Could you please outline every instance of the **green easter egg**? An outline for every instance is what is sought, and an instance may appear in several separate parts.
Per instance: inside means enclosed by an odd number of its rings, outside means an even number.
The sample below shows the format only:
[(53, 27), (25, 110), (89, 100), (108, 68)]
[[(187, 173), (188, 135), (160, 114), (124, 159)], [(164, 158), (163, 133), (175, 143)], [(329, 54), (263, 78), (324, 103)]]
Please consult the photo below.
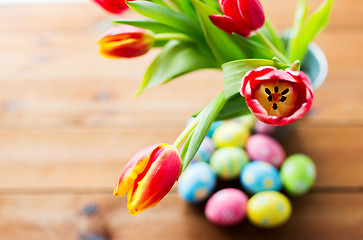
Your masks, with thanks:
[(233, 147), (235, 146), (239, 147), (243, 147), (247, 141), (250, 135), (250, 133), (249, 129), (240, 123), (234, 122), (226, 122), (217, 128), (214, 133), (212, 137), (212, 139), (215, 144), (218, 148), (227, 147)]
[(210, 160), (210, 164), (213, 169), (220, 178), (225, 180), (229, 180), (237, 178), (240, 174), (242, 168), (249, 160), (247, 153), (242, 149), (238, 147), (224, 147), (226, 148), (221, 148), (215, 151), (212, 155)]
[(305, 155), (301, 154), (295, 154), (288, 157), (283, 164), (280, 171), (281, 175), (282, 182), (285, 189), (289, 194), (294, 195), (301, 195), (306, 193), (312, 186), (315, 180), (316, 176), (316, 168), (314, 162), (310, 158)]

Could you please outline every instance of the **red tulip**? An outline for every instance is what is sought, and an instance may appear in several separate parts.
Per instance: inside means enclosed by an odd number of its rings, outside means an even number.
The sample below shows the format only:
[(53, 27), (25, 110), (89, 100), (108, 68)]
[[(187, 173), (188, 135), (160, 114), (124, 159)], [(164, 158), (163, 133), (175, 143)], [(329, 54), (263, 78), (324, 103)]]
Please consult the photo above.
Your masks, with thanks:
[(127, 25), (120, 25), (122, 26), (115, 27), (106, 32), (102, 38), (98, 43), (100, 46), (99, 52), (105, 57), (112, 58), (127, 58), (136, 57), (145, 54), (152, 47), (154, 42), (154, 38), (151, 32), (147, 30), (140, 28)]
[(167, 144), (160, 144), (147, 147), (135, 155), (127, 164), (123, 170), (114, 191), (114, 195), (121, 196), (127, 193), (129, 212), (135, 215), (139, 213), (147, 208), (156, 206), (168, 192), (169, 192), (181, 173), (182, 163), (177, 150), (175, 147)]
[[(119, 14), (128, 9), (128, 7), (125, 1), (126, 0), (92, 0), (101, 6), (103, 8), (109, 12), (116, 14)], [(133, 0), (128, 0), (131, 1)]]
[(261, 5), (258, 0), (219, 0), (219, 5), (224, 15), (214, 15), (210, 16), (210, 19), (216, 26), (229, 33), (236, 33), (248, 38), (251, 32), (256, 30), (263, 26), (265, 19), (264, 13)]
[(246, 73), (242, 80), (240, 94), (244, 96), (247, 104), (252, 113), (262, 122), (273, 125), (284, 125), (292, 122), (302, 117), (302, 115), (310, 109), (313, 98), (313, 91), (311, 83), (308, 77), (301, 71), (294, 71), (290, 69), (282, 70), (278, 70), (273, 67), (262, 66)]

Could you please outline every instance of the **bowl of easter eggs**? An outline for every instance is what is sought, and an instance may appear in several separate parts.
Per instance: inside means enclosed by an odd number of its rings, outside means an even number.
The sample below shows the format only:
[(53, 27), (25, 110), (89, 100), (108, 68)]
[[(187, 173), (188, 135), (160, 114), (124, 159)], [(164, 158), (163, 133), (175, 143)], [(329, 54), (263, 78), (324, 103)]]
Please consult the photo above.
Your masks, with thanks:
[[(206, 219), (219, 226), (232, 226), (244, 221), (248, 221), (258, 228), (274, 228), (282, 225), (290, 218), (292, 211), (292, 206), (288, 196), (300, 196), (308, 192), (312, 187), (316, 177), (316, 166), (310, 157), (300, 153), (287, 156), (284, 149), (278, 140), (282, 136), (277, 128), (257, 121), (251, 114), (243, 117), (227, 121), (214, 122), (191, 163), (180, 178), (178, 182), (178, 192), (181, 198), (191, 204), (203, 204)], [(228, 182), (238, 183), (229, 186)]]

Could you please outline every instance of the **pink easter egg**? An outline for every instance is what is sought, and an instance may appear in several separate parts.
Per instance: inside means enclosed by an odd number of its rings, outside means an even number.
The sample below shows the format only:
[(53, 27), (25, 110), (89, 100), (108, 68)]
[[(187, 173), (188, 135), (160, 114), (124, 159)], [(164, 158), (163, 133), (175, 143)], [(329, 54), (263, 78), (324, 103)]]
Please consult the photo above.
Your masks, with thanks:
[(248, 199), (246, 195), (241, 191), (237, 189), (231, 188), (227, 188), (219, 191), (214, 194), (208, 201), (205, 208), (205, 214), (208, 220), (218, 225), (223, 226), (229, 226), (236, 225), (244, 219), (246, 215), (246, 208)]
[(264, 161), (269, 163), (278, 168), (281, 166), (286, 157), (285, 152), (283, 148), (276, 140), (269, 136), (262, 134), (255, 134), (250, 137), (247, 142), (245, 147), (248, 154), (251, 160), (256, 161)]
[(258, 120), (256, 120), (254, 127), (254, 131), (257, 133), (272, 135), (274, 133), (275, 133), (277, 127), (276, 126), (264, 123)]

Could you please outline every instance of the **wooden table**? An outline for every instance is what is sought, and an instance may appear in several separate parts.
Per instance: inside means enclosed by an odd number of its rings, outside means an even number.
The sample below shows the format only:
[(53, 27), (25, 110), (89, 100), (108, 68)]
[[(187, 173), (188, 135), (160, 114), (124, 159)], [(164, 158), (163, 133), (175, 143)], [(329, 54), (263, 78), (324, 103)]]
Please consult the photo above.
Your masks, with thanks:
[[(205, 106), (222, 88), (222, 73), (206, 70), (190, 74), (164, 86), (149, 90), (139, 98), (133, 98), (133, 94), (148, 64), (158, 52), (154, 50), (145, 56), (130, 60), (112, 60), (101, 58), (97, 51), (97, 42), (99, 34), (111, 26), (111, 20), (118, 17), (108, 15), (93, 4), (9, 5), (0, 7), (0, 236), (0, 240), (17, 239), (77, 239), (79, 226), (82, 219), (80, 212), (87, 203), (97, 203), (115, 239), (284, 239), (363, 239), (363, 96), (363, 48), (363, 0), (336, 0), (328, 29), (315, 40), (326, 53), (329, 63), (329, 74), (325, 83), (316, 93), (312, 113), (297, 124), (290, 141), (285, 143), (288, 153), (304, 153), (312, 157), (316, 163), (318, 171), (317, 180), (311, 192), (305, 196), (292, 198), (293, 214), (290, 220), (280, 228), (269, 230), (258, 229), (246, 221), (234, 228), (221, 228), (207, 222), (201, 208), (192, 207), (180, 199), (175, 189), (156, 207), (134, 217), (127, 213), (125, 198), (117, 198), (112, 195), (113, 187), (126, 161), (140, 149), (150, 144), (160, 142), (172, 142), (182, 130), (189, 115)], [(286, 0), (264, 0), (265, 12), (281, 30), (291, 24), (296, 1)], [(322, 0), (310, 0), (311, 7), (315, 9)], [(136, 17), (130, 11), (125, 17)]]

